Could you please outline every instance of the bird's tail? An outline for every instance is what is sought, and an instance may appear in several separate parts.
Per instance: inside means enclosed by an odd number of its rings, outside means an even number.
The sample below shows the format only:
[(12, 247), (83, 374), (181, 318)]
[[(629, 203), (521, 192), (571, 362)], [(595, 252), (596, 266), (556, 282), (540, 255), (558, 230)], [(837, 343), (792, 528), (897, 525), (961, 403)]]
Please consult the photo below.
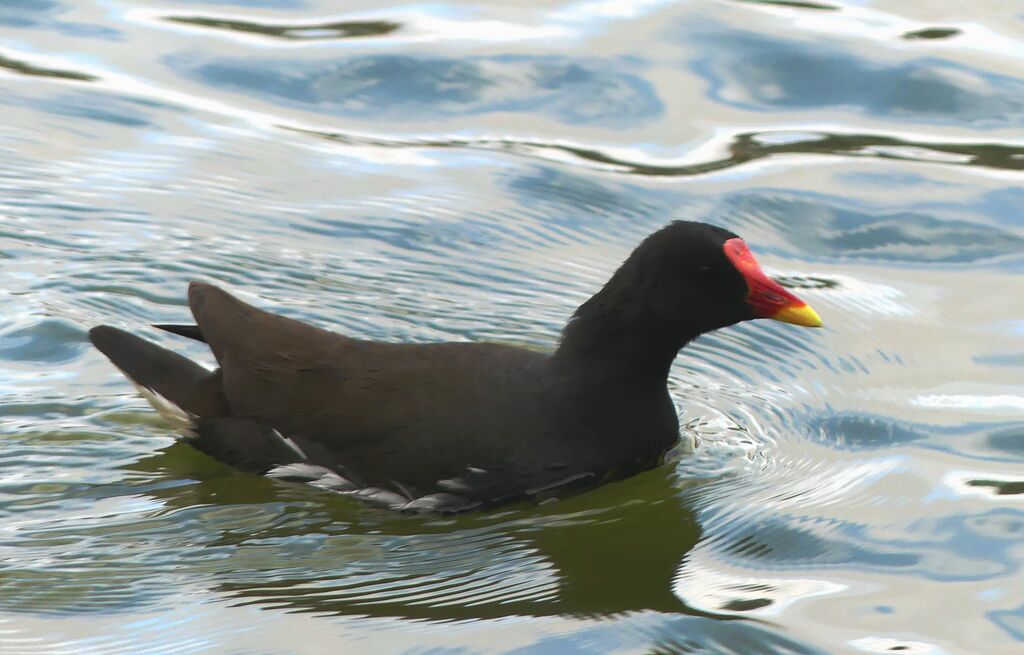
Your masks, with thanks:
[(99, 326), (90, 330), (89, 337), (93, 344), (138, 387), (144, 397), (177, 428), (190, 432), (197, 417), (214, 418), (228, 415), (228, 408), (223, 393), (219, 371), (210, 371), (189, 359), (146, 340), (111, 326)]

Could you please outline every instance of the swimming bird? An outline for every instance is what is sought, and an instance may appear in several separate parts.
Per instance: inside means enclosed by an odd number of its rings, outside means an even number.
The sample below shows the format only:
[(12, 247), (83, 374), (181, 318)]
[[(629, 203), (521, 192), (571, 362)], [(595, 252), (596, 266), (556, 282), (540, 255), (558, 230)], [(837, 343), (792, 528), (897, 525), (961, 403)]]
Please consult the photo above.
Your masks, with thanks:
[(765, 274), (742, 239), (728, 230), (701, 223), (676, 221), (643, 240), (601, 289), (574, 311), (552, 353), (490, 343), (393, 343), (356, 339), (251, 306), (210, 283), (191, 282), (187, 299), (196, 324), (155, 326), (208, 344), (219, 367), (212, 371), (165, 348), (113, 326), (92, 328), (89, 338), (195, 448), (242, 471), (309, 483), (397, 509), (432, 512), (466, 511), (529, 497), (556, 496), (655, 467), (679, 438), (678, 419), (667, 388), (670, 365), (683, 346), (701, 334), (751, 319), (766, 318), (817, 328), (822, 322), (814, 310)]

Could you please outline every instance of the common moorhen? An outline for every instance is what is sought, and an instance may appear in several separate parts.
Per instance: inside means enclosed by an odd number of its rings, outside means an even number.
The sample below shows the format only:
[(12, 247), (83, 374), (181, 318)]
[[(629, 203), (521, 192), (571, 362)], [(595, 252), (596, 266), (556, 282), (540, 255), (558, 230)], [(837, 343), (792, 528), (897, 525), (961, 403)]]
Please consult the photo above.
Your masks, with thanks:
[(187, 298), (197, 325), (156, 326), (209, 344), (220, 368), (211, 371), (167, 349), (111, 326), (92, 328), (89, 338), (185, 436), (192, 446), (243, 471), (310, 483), (400, 509), (427, 511), (462, 511), (531, 496), (549, 496), (627, 476), (655, 466), (678, 439), (678, 420), (666, 386), (670, 367), (679, 350), (698, 335), (749, 319), (768, 318), (814, 328), (822, 322), (812, 308), (765, 275), (742, 239), (727, 230), (696, 222), (675, 222), (647, 237), (595, 295), (575, 310), (552, 354), (490, 343), (401, 344), (359, 340), (258, 309), (209, 284), (192, 282)]

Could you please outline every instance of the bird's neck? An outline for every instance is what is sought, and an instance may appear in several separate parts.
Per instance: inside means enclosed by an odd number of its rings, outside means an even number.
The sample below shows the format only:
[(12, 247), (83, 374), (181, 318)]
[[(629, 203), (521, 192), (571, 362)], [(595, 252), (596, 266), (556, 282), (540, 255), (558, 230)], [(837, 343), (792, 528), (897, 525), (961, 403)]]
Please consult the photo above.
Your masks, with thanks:
[(637, 303), (634, 295), (627, 292), (619, 293), (615, 286), (610, 284), (578, 308), (563, 331), (561, 341), (552, 359), (553, 363), (563, 370), (583, 375), (595, 382), (615, 381), (637, 388), (664, 389), (672, 363), (682, 347), (697, 335), (664, 326), (643, 307)]

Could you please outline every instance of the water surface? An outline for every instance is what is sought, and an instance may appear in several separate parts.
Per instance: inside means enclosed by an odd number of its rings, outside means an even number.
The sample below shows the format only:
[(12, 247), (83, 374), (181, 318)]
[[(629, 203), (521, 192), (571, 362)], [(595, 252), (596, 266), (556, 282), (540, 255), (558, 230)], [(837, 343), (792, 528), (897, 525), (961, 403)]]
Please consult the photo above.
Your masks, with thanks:
[[(979, 2), (966, 9), (916, 0), (635, 2), (361, 3), (358, 9), (318, 0), (8, 0), (0, 8), (0, 420), (0, 649), (5, 653), (918, 653), (1011, 654), (1024, 649), (1024, 218), (1024, 14), (1010, 3)], [(86, 340), (88, 326), (110, 322), (209, 362), (204, 346), (150, 330), (149, 323), (186, 321), (185, 286), (192, 278), (217, 282), (256, 304), (355, 336), (398, 341), (491, 340), (551, 349), (562, 324), (642, 237), (674, 218), (715, 222), (743, 235), (766, 266), (818, 309), (827, 325), (817, 332), (758, 321), (702, 337), (679, 356), (670, 379), (689, 453), (657, 470), (558, 502), (448, 518), (398, 515), (315, 489), (241, 475), (180, 444), (128, 384)]]

